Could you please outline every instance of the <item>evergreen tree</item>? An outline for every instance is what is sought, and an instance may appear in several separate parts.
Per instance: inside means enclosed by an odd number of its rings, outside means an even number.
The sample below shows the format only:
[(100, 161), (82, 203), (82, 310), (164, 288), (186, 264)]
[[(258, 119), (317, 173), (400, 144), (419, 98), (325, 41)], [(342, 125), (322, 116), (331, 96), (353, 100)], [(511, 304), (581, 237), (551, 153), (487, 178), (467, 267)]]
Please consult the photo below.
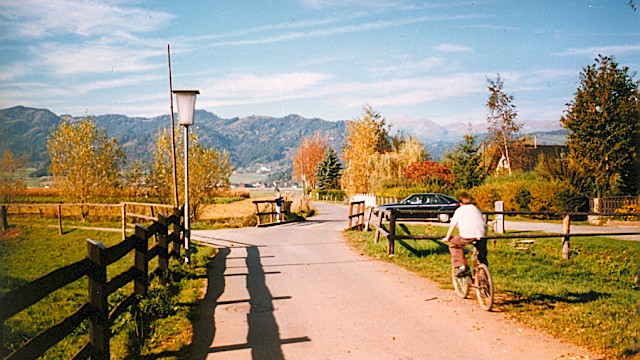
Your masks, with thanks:
[(339, 181), (341, 174), (342, 166), (334, 149), (330, 147), (325, 153), (321, 161), (318, 165), (316, 174), (317, 188), (320, 190), (326, 190), (339, 189)]
[(481, 184), (484, 179), (484, 172), (481, 167), (482, 155), (479, 151), (479, 147), (475, 145), (476, 136), (468, 132), (464, 137), (464, 141), (450, 153), (445, 154), (447, 163), (450, 165), (454, 178), (454, 183), (458, 188), (469, 189)]
[(595, 64), (589, 65), (580, 74), (580, 84), (573, 101), (569, 105), (565, 116), (561, 118), (561, 123), (569, 132), (567, 143), (570, 157), (587, 176), (587, 184), (583, 190), (586, 194), (597, 197), (616, 195), (638, 195), (640, 165), (638, 153), (640, 149), (640, 117), (639, 84), (633, 80), (628, 67), (619, 68), (613, 57), (599, 55)]

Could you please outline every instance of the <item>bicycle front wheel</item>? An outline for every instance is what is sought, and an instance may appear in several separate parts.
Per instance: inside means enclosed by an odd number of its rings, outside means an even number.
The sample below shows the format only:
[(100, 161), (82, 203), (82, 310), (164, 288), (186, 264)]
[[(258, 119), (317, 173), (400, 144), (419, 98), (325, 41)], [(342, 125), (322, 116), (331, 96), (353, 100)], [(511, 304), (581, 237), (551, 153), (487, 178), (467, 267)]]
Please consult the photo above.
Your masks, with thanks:
[(476, 290), (477, 297), (480, 307), (484, 310), (489, 311), (493, 305), (494, 297), (494, 292), (493, 285), (490, 273), (488, 267), (484, 264), (479, 264), (476, 271), (475, 277), (476, 285), (477, 285)]
[(454, 287), (455, 292), (459, 297), (464, 299), (468, 295), (469, 289), (471, 285), (471, 276), (457, 277), (456, 274), (456, 269), (452, 267), (452, 279)]

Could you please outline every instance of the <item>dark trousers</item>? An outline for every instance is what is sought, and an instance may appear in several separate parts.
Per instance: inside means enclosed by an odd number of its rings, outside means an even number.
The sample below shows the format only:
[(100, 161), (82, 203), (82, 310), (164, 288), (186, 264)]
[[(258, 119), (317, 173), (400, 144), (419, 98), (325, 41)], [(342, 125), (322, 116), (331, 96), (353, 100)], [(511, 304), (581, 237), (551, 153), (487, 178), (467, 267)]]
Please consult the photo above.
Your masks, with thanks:
[(464, 247), (476, 240), (475, 248), (476, 247), (478, 251), (478, 260), (488, 266), (487, 255), (487, 240), (483, 238), (479, 240), (477, 239), (469, 239), (463, 238), (457, 235), (450, 239), (449, 246), (449, 250), (451, 254), (451, 258), (453, 267), (459, 267), (463, 265), (468, 267), (468, 263), (464, 254)]

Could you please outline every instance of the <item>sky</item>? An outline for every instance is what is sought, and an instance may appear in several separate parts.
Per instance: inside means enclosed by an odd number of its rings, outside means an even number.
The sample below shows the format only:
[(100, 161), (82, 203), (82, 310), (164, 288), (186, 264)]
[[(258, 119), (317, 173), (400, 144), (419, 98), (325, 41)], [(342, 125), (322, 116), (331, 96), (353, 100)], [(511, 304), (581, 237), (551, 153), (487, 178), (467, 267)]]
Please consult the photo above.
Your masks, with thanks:
[(558, 121), (578, 89), (580, 72), (600, 54), (613, 55), (618, 63), (634, 72), (640, 69), (640, 8), (636, 12), (627, 0), (560, 0), (416, 1), (394, 0), (180, 1), (0, 0), (0, 109), (22, 105), (74, 116), (116, 114), (145, 117), (169, 114), (170, 104), (167, 49), (170, 45), (173, 89), (199, 89), (196, 109), (204, 109), (226, 119), (254, 115), (280, 117), (292, 114), (327, 120), (347, 120), (361, 118), (366, 104), (400, 127), (418, 126), (426, 119), (445, 126), (456, 123), (486, 123), (487, 81), (501, 75), (506, 93), (513, 95), (520, 122), (535, 120)]

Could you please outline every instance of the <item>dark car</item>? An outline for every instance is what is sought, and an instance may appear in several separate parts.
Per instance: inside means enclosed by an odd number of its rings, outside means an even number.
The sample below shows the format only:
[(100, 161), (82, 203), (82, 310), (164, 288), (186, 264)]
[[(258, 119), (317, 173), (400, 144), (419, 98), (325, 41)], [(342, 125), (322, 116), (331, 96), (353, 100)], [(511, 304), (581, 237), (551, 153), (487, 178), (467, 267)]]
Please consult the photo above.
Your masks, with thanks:
[[(374, 210), (374, 214), (378, 215), (381, 210), (397, 209), (404, 210), (431, 210), (435, 212), (412, 214), (410, 218), (418, 218), (422, 219), (427, 218), (437, 219), (441, 222), (447, 222), (451, 219), (452, 214), (460, 205), (459, 201), (447, 195), (436, 193), (416, 193), (418, 194), (413, 194), (397, 203), (388, 204), (377, 206)], [(441, 213), (436, 211), (444, 211)]]

